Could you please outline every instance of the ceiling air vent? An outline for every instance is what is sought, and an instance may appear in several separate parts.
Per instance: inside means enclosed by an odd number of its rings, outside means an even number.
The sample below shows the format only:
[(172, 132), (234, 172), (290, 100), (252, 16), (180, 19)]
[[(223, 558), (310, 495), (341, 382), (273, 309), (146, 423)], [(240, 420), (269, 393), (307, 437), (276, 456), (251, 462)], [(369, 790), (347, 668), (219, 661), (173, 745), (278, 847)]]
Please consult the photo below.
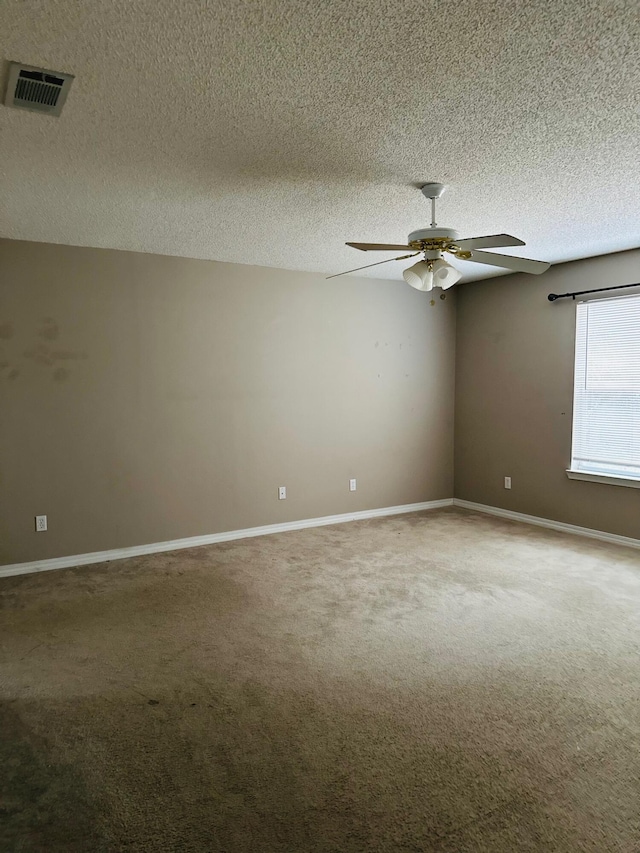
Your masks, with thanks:
[(9, 66), (9, 75), (4, 105), (35, 111), (54, 116), (59, 116), (73, 80), (73, 75), (56, 72), (11, 62)]

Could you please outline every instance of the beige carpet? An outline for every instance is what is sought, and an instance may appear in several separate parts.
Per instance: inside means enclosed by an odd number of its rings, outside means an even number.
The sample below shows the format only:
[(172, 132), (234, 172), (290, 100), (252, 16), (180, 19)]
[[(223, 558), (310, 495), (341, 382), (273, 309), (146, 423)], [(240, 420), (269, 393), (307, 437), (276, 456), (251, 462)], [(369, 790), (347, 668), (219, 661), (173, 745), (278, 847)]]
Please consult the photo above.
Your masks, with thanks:
[(0, 851), (226, 851), (354, 853), (361, 851), (475, 853), (640, 851), (640, 553), (453, 509), (310, 530), (0, 581)]

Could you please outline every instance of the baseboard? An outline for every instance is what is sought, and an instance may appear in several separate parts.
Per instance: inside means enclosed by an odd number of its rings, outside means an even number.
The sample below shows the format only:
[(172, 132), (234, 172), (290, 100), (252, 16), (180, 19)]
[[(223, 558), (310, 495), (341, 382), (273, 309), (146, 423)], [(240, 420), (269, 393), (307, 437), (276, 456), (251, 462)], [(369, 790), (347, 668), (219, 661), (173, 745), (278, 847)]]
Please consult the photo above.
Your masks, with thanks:
[(198, 536), (175, 540), (82, 554), (0, 566), (0, 577), (4, 577), (86, 565), (150, 554), (176, 550), (290, 531), (408, 513), (453, 506), (453, 498), (437, 500), (340, 514), (268, 525), (257, 527)]
[(454, 498), (453, 502), (454, 506), (471, 510), (499, 517), (576, 535), (633, 548), (640, 549), (640, 539), (633, 538), (607, 532), (556, 521), (505, 509)]
[(633, 548), (640, 549), (640, 539), (633, 538), (534, 516), (514, 511), (455, 498), (437, 500), (340, 514), (191, 537), (181, 539), (35, 561), (0, 566), (0, 577), (5, 577), (87, 565), (121, 559), (267, 535), (316, 527), (454, 506), (524, 523)]

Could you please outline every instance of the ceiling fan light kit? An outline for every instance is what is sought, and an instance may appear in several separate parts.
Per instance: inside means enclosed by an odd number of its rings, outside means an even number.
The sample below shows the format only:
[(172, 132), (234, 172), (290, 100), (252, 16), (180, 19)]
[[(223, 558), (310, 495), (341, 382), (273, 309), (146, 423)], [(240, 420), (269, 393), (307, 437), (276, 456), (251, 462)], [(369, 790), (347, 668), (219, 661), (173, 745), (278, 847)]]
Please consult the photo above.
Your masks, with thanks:
[[(549, 268), (550, 263), (478, 250), (488, 248), (525, 245), (524, 241), (510, 235), (502, 234), (460, 239), (456, 230), (436, 226), (436, 200), (446, 191), (442, 183), (426, 183), (421, 190), (423, 195), (431, 201), (431, 226), (410, 232), (406, 244), (350, 243), (345, 244), (361, 251), (385, 251), (412, 250), (414, 254), (422, 254), (424, 258), (403, 272), (403, 279), (416, 290), (429, 291), (435, 286), (446, 289), (456, 284), (462, 276), (462, 272), (442, 259), (442, 253), (449, 253), (459, 260), (485, 264), (514, 271), (541, 274)], [(414, 255), (410, 254), (336, 274), (343, 275), (392, 261), (403, 260)]]
[(404, 281), (415, 289), (423, 291), (430, 291), (435, 285), (445, 290), (455, 285), (462, 275), (457, 269), (440, 258), (435, 260), (423, 260), (404, 270), (403, 275)]

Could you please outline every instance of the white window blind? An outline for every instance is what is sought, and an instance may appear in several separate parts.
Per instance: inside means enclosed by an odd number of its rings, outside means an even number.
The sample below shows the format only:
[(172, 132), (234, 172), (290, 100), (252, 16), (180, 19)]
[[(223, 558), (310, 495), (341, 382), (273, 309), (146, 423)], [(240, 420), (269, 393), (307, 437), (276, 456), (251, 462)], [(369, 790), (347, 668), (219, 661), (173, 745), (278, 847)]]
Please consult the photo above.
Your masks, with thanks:
[(577, 303), (572, 456), (571, 471), (640, 479), (640, 295)]

